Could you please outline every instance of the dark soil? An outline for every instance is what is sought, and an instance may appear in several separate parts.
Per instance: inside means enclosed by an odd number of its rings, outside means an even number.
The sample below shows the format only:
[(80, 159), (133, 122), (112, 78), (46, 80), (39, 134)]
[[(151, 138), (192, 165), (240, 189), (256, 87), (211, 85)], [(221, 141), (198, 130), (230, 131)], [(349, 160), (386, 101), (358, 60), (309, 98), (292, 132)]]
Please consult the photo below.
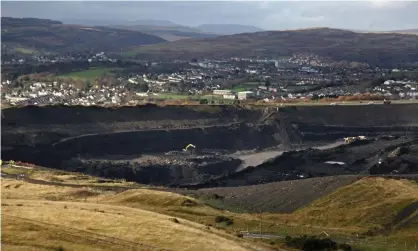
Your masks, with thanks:
[(353, 175), (348, 175), (344, 176), (338, 176), (314, 178), (299, 180), (276, 182), (266, 184), (234, 187), (222, 187), (202, 189), (197, 190), (194, 194), (200, 196), (214, 195), (229, 207), (237, 207), (245, 210), (249, 212), (255, 212), (290, 213), (299, 208), (302, 207), (323, 196), (334, 191), (340, 187), (347, 185), (357, 180), (360, 177)]
[[(357, 141), (353, 143), (325, 150), (311, 149), (285, 152), (280, 156), (255, 167), (251, 167), (216, 179), (182, 187), (193, 188), (202, 188), (218, 186), (242, 186), (267, 183), (287, 180), (304, 179), (312, 177), (317, 177), (339, 175), (372, 174), (414, 174), (418, 173), (418, 161), (415, 159), (418, 154), (418, 139), (407, 137), (382, 137), (380, 138), (361, 141)], [(400, 148), (404, 149), (395, 156), (391, 156), (395, 150)], [(340, 164), (329, 164), (337, 161)]]
[[(407, 173), (416, 172), (416, 142), (410, 141), (418, 135), (418, 105), (412, 104), (399, 105), (291, 107), (279, 108), (248, 108), (229, 106), (171, 106), (161, 107), (150, 105), (146, 106), (110, 108), (98, 107), (71, 107), (59, 106), (10, 108), (2, 110), (3, 114), (1, 132), (2, 160), (18, 160), (52, 168), (79, 171), (111, 178), (122, 178), (144, 183), (193, 187), (222, 186), (236, 186), (320, 176), (367, 173)], [(227, 159), (214, 155), (204, 166), (200, 159), (188, 159), (189, 163), (172, 164), (183, 160), (177, 159), (161, 164), (159, 159), (150, 159), (145, 166), (143, 163), (133, 166), (128, 163), (115, 163), (107, 158), (114, 155), (122, 156), (160, 156), (169, 151), (180, 151), (190, 143), (196, 145), (196, 156), (206, 156), (200, 150), (205, 149), (224, 154), (230, 154), (238, 151), (261, 150), (279, 147), (283, 149), (294, 149), (301, 145), (316, 145), (340, 140), (344, 137), (363, 135), (372, 139), (383, 134), (389, 134), (399, 137), (394, 139), (361, 142), (322, 151), (312, 149), (285, 153), (280, 157), (262, 164), (257, 167), (234, 173), (235, 166), (239, 160)], [(325, 161), (339, 161), (346, 162), (343, 166), (324, 164)], [(100, 160), (80, 163), (80, 160), (90, 159), (91, 155)], [(398, 138), (402, 135), (409, 135), (409, 138)], [(386, 157), (394, 151), (392, 158)], [(382, 162), (377, 165), (383, 155)]]

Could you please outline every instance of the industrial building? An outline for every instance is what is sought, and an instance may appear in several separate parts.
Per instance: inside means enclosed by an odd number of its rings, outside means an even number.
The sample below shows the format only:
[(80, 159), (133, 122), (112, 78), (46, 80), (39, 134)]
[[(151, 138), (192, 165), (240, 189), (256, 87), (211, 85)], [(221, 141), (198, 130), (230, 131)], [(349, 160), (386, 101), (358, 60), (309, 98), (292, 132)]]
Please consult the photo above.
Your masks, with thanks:
[(230, 90), (213, 90), (213, 94), (216, 95), (231, 95), (232, 93), (232, 91)]
[(255, 97), (255, 96), (254, 92), (250, 91), (241, 91), (243, 92), (238, 92), (238, 99), (240, 100), (244, 100), (249, 99)]

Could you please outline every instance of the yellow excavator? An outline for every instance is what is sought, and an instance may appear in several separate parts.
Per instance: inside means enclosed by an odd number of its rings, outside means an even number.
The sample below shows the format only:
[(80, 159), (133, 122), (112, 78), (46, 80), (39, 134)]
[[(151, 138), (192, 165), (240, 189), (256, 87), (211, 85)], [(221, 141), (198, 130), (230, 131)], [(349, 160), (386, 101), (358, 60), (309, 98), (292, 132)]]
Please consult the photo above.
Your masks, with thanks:
[(184, 152), (188, 152), (192, 153), (195, 148), (196, 150), (196, 146), (192, 144), (188, 144), (183, 150)]

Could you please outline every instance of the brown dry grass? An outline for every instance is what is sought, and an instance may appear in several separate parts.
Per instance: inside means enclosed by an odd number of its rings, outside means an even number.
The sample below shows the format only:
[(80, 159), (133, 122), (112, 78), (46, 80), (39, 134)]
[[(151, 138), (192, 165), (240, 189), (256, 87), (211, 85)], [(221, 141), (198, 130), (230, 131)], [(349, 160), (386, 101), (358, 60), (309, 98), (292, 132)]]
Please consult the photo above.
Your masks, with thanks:
[[(260, 215), (254, 214), (239, 214), (210, 207), (197, 199), (162, 190), (142, 189), (132, 189), (122, 192), (100, 190), (95, 188), (94, 177), (90, 177), (90, 187), (75, 188), (62, 186), (32, 184), (21, 180), (1, 179), (2, 197), (2, 247), (12, 250), (29, 250), (28, 246), (39, 250), (52, 249), (61, 246), (71, 250), (129, 250), (135, 246), (144, 247), (137, 250), (154, 250), (154, 247), (178, 250), (269, 250), (266, 246), (239, 239), (230, 234), (236, 231), (243, 230), (258, 231)], [(293, 235), (305, 233), (308, 228), (318, 233), (325, 230), (336, 235), (365, 231), (391, 222), (402, 208), (418, 200), (418, 185), (410, 181), (378, 178), (364, 178), (352, 184), (345, 186), (301, 209), (292, 214), (263, 214), (263, 232), (286, 234), (291, 227)], [(392, 233), (391, 237), (397, 240), (417, 238), (418, 221), (414, 221), (409, 225)], [(221, 215), (234, 219), (234, 224), (228, 227), (214, 223), (214, 218)], [(72, 175), (59, 173), (51, 174), (61, 176), (65, 182), (74, 182)], [(173, 217), (178, 218), (179, 224), (169, 219)], [(81, 178), (82, 183), (89, 179)], [(214, 225), (208, 228), (204, 225)]]
[(94, 186), (98, 185), (103, 186), (112, 186), (135, 187), (139, 187), (141, 186), (134, 182), (128, 182), (124, 180), (107, 179), (103, 178), (94, 177), (80, 173), (74, 173), (62, 171), (53, 171), (46, 169), (45, 170), (39, 169), (35, 169), (33, 173), (29, 176), (34, 179), (46, 181), (59, 182), (65, 184), (74, 184), (79, 185)]
[(81, 191), (87, 191), (94, 192), (94, 190), (90, 188), (74, 188), (62, 186), (53, 186), (34, 184), (28, 183), (21, 180), (2, 179), (1, 186), (2, 190), (1, 195), (2, 200), (13, 199), (19, 199), (26, 200), (24, 199), (55, 200), (63, 200), (74, 199), (76, 200), (81, 198), (73, 195), (76, 195)]
[[(31, 200), (4, 200), (7, 206), (3, 206), (3, 217), (6, 221), (5, 232), (2, 239), (4, 243), (11, 243), (23, 241), (18, 237), (17, 239), (14, 231), (7, 231), (8, 227), (12, 228), (19, 223), (14, 222), (16, 219), (29, 222), (35, 226), (34, 231), (38, 225), (48, 228), (54, 228), (56, 232), (71, 230), (77, 230), (94, 239), (95, 235), (100, 236), (105, 239), (118, 238), (114, 242), (121, 243), (128, 241), (138, 245), (151, 246), (173, 250), (248, 250), (235, 241), (225, 238), (206, 230), (204, 226), (183, 219), (179, 219), (180, 223), (175, 223), (169, 220), (168, 216), (144, 210), (118, 206), (99, 204), (72, 202), (47, 202)], [(49, 240), (42, 240), (42, 233), (37, 232), (39, 237), (33, 240), (36, 244), (49, 243)], [(151, 248), (148, 250), (155, 250)]]
[(418, 203), (418, 184), (412, 181), (406, 180), (399, 180), (379, 178), (364, 178), (347, 186), (338, 189), (334, 192), (317, 200), (308, 206), (296, 211), (291, 217), (292, 221), (298, 222), (299, 224), (314, 225), (351, 229), (356, 231), (376, 228), (380, 229), (387, 225), (396, 224), (394, 220), (401, 210), (414, 203)]
[[(173, 214), (168, 215), (162, 214), (176, 208), (194, 208), (204, 213), (220, 213), (215, 210), (200, 204), (196, 200), (169, 192), (140, 189), (131, 190), (120, 193), (110, 191), (106, 192), (87, 188), (74, 188), (34, 184), (2, 178), (2, 220), (3, 226), (2, 239), (3, 247), (12, 250), (28, 250), (27, 246), (36, 247), (40, 250), (53, 249), (61, 246), (71, 250), (130, 250), (134, 247), (139, 247), (139, 250), (157, 250), (161, 248), (176, 250), (270, 250), (262, 245), (257, 245), (232, 236), (223, 231), (212, 228), (178, 217), (180, 223), (176, 223), (170, 220)], [(143, 209), (155, 209), (159, 212), (148, 211)], [(194, 215), (191, 219), (195, 219), (200, 215)]]

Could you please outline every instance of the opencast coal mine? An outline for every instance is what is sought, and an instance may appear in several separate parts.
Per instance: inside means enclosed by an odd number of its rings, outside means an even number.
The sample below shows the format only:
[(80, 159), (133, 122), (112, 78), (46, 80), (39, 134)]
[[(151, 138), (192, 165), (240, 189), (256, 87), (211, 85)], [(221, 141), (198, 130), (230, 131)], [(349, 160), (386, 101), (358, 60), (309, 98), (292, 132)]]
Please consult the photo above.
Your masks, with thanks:
[(18, 160), (42, 166), (110, 178), (120, 178), (145, 184), (192, 188), (251, 185), (286, 180), (304, 179), (312, 177), (356, 174), (375, 175), (397, 175), (418, 173), (418, 104), (392, 104), (385, 105), (310, 106), (276, 107), (212, 106), (163, 106), (149, 105), (117, 108), (70, 106), (30, 106), (2, 109), (1, 150), (2, 160)]

